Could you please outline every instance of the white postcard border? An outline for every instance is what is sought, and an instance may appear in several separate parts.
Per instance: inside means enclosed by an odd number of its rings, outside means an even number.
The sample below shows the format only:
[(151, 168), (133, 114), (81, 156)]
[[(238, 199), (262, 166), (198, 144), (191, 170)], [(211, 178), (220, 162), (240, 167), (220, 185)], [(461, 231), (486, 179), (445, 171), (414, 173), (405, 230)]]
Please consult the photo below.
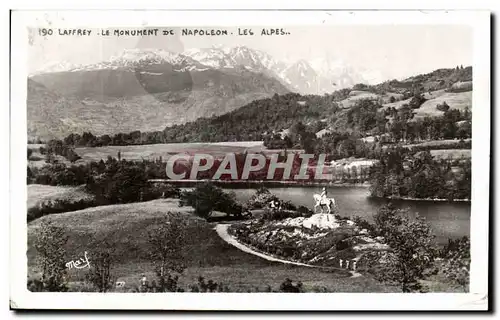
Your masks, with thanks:
[[(465, 11), (431, 12), (340, 11), (322, 12), (295, 11), (279, 12), (233, 11), (229, 12), (199, 11), (182, 12), (176, 11), (69, 11), (55, 13), (39, 11), (23, 12), (12, 13), (11, 54), (11, 175), (10, 250), (11, 306), (22, 308), (61, 309), (165, 309), (188, 310), (406, 310), (483, 310), (487, 308), (488, 290), (489, 175), (490, 135), (490, 16), (488, 11), (469, 12)], [(26, 127), (27, 31), (26, 27), (49, 23), (59, 26), (115, 27), (122, 26), (205, 26), (284, 25), (387, 24), (451, 24), (470, 25), (474, 30), (474, 56), (473, 73), (474, 81), (473, 104), (472, 193), (471, 218), (471, 293), (384, 294), (364, 293), (307, 293), (303, 294), (227, 293), (200, 294), (196, 293), (169, 294), (79, 293), (31, 293), (26, 288), (27, 262), (26, 253), (27, 247), (26, 204), (27, 195), (26, 180), (26, 150), (27, 132)]]

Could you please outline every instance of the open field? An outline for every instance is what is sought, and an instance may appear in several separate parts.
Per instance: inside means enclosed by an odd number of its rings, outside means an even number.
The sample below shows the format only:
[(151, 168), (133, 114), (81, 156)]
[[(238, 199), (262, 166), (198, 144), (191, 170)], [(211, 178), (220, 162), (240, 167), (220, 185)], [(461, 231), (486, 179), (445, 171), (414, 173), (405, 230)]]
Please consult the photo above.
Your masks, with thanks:
[[(472, 91), (462, 92), (446, 92), (445, 89), (423, 93), (424, 98), (427, 99), (418, 109), (413, 109), (416, 118), (422, 118), (426, 116), (435, 117), (440, 116), (445, 112), (437, 110), (436, 106), (445, 102), (450, 106), (450, 109), (457, 109), (463, 112), (467, 106), (472, 111)], [(383, 110), (392, 107), (399, 109), (405, 104), (410, 104), (411, 98), (408, 99), (397, 101), (393, 103), (387, 103), (383, 105)]]
[[(421, 143), (411, 144), (404, 145), (404, 147), (431, 147), (445, 145), (452, 145), (456, 144), (461, 140), (452, 139), (448, 139), (446, 140), (440, 140), (426, 141)], [(464, 139), (463, 141), (467, 143), (471, 141), (472, 139), (468, 138), (470, 139)]]
[(436, 159), (462, 159), (462, 158), (466, 159), (470, 159), (471, 157), (471, 150), (467, 149), (445, 149), (441, 150), (431, 150), (430, 152), (432, 156)]
[(379, 95), (366, 91), (358, 91), (354, 90), (350, 92), (349, 97), (339, 102), (339, 106), (342, 108), (347, 109), (352, 107), (358, 100), (365, 99), (375, 99), (375, 100), (379, 98)]
[(83, 158), (76, 163), (83, 163), (83, 162), (104, 160), (109, 156), (116, 158), (119, 151), (122, 159), (131, 160), (138, 160), (147, 159), (152, 160), (161, 157), (165, 159), (169, 158), (172, 154), (185, 153), (192, 155), (199, 153), (209, 154), (219, 158), (224, 157), (226, 153), (234, 152), (235, 153), (241, 153), (246, 151), (251, 152), (259, 152), (266, 149), (261, 142), (246, 141), (242, 142), (200, 143), (183, 143), (161, 144), (140, 145), (118, 146), (92, 147), (80, 147), (75, 149), (76, 153)]
[(398, 110), (405, 104), (409, 104), (411, 100), (411, 98), (408, 98), (408, 99), (396, 101), (392, 103), (385, 103), (381, 109), (387, 110), (386, 109), (394, 107), (394, 108)]
[[(98, 242), (104, 240), (116, 249), (112, 272), (120, 281), (126, 281), (124, 291), (130, 290), (139, 284), (140, 279), (144, 273), (151, 281), (153, 277), (153, 268), (148, 254), (149, 244), (147, 240), (149, 230), (163, 218), (168, 217), (168, 211), (177, 212), (185, 216), (187, 224), (184, 251), (185, 260), (188, 266), (180, 280), (183, 285), (193, 284), (199, 275), (228, 285), (231, 291), (244, 292), (262, 290), (269, 284), (274, 290), (288, 277), (295, 281), (302, 281), (306, 290), (315, 291), (326, 290), (336, 292), (394, 292), (400, 290), (380, 283), (369, 277), (348, 278), (345, 273), (329, 272), (304, 267), (292, 266), (265, 260), (243, 252), (222, 240), (214, 229), (215, 225), (193, 215), (190, 207), (179, 207), (177, 200), (166, 199), (140, 203), (96, 207), (78, 211), (46, 216), (28, 223), (28, 264), (30, 278), (38, 272), (35, 259), (36, 253), (33, 244), (36, 238), (36, 233), (42, 221), (52, 221), (55, 225), (67, 228), (69, 240), (65, 248), (67, 261), (81, 257), (84, 251), (91, 253)], [(83, 270), (71, 270), (69, 277), (72, 290), (78, 290), (85, 275)]]
[(58, 200), (74, 201), (75, 202), (81, 200), (90, 200), (94, 197), (89, 194), (84, 190), (84, 186), (73, 187), (71, 186), (56, 186), (33, 184), (27, 185), (28, 192), (27, 207), (28, 209), (37, 205), (43, 202)]
[(472, 91), (467, 92), (451, 93), (445, 93), (435, 98), (428, 100), (421, 105), (420, 108), (414, 110), (415, 112), (415, 117), (435, 116), (439, 116), (444, 113), (441, 111), (437, 110), (436, 106), (445, 102), (450, 106), (450, 109), (457, 109), (463, 112), (467, 107), (472, 111)]
[(45, 144), (28, 144), (27, 147), (29, 149), (36, 150), (38, 151), (40, 147), (45, 147)]

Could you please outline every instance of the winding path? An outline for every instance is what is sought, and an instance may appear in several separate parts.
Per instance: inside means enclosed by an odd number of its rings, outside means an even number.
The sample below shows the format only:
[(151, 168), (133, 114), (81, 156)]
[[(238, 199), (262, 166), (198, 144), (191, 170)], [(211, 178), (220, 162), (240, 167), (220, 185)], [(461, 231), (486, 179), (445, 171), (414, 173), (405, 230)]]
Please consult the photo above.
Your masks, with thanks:
[[(239, 242), (233, 237), (228, 233), (228, 228), (231, 224), (217, 224), (215, 229), (218, 234), (223, 240), (237, 248), (242, 251), (259, 257), (267, 260), (276, 262), (314, 268), (343, 270), (346, 271), (345, 269), (332, 267), (324, 267), (302, 263), (300, 262), (290, 261), (274, 257), (257, 251)], [(351, 270), (347, 270), (351, 273), (352, 278), (363, 276), (361, 274)]]

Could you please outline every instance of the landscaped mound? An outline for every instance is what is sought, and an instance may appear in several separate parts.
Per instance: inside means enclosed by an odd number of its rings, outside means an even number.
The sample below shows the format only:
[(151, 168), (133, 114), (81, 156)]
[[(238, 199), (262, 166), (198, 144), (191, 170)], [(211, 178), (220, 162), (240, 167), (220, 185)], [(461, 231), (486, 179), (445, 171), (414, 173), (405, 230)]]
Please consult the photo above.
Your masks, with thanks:
[(381, 237), (374, 238), (369, 236), (368, 230), (346, 218), (336, 218), (332, 215), (326, 214), (315, 214), (309, 217), (288, 218), (276, 221), (268, 221), (264, 219), (253, 220), (232, 225), (229, 229), (230, 234), (239, 241), (260, 251), (285, 259), (318, 266), (346, 268), (352, 270), (357, 261), (365, 252), (384, 251), (389, 249)]

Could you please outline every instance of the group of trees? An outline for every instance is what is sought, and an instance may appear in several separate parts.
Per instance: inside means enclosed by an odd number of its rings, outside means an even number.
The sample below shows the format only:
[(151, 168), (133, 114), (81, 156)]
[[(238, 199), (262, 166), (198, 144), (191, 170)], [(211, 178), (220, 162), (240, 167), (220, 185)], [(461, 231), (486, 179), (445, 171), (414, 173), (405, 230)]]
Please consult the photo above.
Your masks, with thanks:
[(81, 158), (74, 150), (74, 145), (70, 144), (65, 141), (57, 140), (58, 139), (53, 139), (48, 141), (45, 147), (40, 147), (40, 153), (44, 155), (47, 163), (54, 163), (54, 155), (59, 155), (64, 157), (71, 162), (75, 162)]
[(429, 198), (452, 199), (471, 199), (471, 163), (470, 159), (464, 159), (455, 162), (455, 167), (447, 159), (435, 160), (432, 156), (429, 151), (422, 151), (417, 153), (413, 153), (401, 148), (394, 148), (383, 154), (379, 163), (375, 164), (372, 169), (371, 184), (370, 190), (372, 195), (377, 197), (414, 198), (420, 198), (424, 199)]
[(242, 207), (235, 199), (234, 194), (225, 192), (220, 188), (210, 183), (203, 183), (202, 185), (198, 186), (192, 191), (183, 191), (180, 195), (180, 204), (192, 206), (195, 210), (195, 214), (204, 218), (209, 218), (213, 211), (220, 211), (230, 215), (242, 215)]
[(358, 263), (358, 270), (372, 274), (378, 280), (399, 285), (403, 292), (424, 292), (428, 290), (423, 284), (422, 280), (429, 276), (437, 273), (443, 275), (450, 283), (459, 285), (466, 291), (469, 281), (470, 255), (470, 241), (468, 237), (454, 240), (450, 239), (448, 244), (440, 249), (436, 242), (430, 226), (423, 217), (417, 215), (415, 218), (411, 218), (407, 209), (397, 209), (390, 203), (379, 208), (374, 217), (374, 224), (361, 219), (364, 227), (375, 237), (382, 237), (384, 243), (389, 245), (390, 251), (374, 251), (363, 254)]
[[(467, 108), (463, 111), (452, 109), (446, 109), (441, 117), (431, 117), (415, 118), (411, 107), (407, 105), (402, 107), (397, 110), (392, 107), (382, 110), (374, 101), (366, 100), (361, 100), (345, 113), (337, 116), (332, 120), (337, 131), (327, 132), (320, 137), (316, 137), (314, 127), (305, 125), (301, 122), (294, 124), (288, 134), (270, 133), (263, 136), (264, 144), (267, 148), (274, 149), (300, 148), (309, 153), (327, 153), (333, 160), (352, 156), (359, 157), (378, 158), (381, 153), (374, 150), (381, 147), (376, 143), (387, 144), (392, 144), (400, 142), (408, 143), (429, 140), (454, 139), (466, 139), (472, 137), (471, 113)], [(364, 142), (363, 137), (374, 136), (374, 142)]]
[(400, 284), (403, 292), (421, 291), (423, 285), (418, 281), (424, 277), (424, 272), (433, 265), (436, 254), (434, 239), (430, 225), (426, 223), (424, 218), (418, 216), (413, 220), (409, 219), (407, 210), (398, 210), (388, 205), (380, 208), (374, 218), (379, 234), (383, 237), (385, 242), (390, 246), (391, 250), (387, 256), (387, 261), (384, 265), (383, 272), (379, 275), (383, 280), (391, 282), (394, 281)]

